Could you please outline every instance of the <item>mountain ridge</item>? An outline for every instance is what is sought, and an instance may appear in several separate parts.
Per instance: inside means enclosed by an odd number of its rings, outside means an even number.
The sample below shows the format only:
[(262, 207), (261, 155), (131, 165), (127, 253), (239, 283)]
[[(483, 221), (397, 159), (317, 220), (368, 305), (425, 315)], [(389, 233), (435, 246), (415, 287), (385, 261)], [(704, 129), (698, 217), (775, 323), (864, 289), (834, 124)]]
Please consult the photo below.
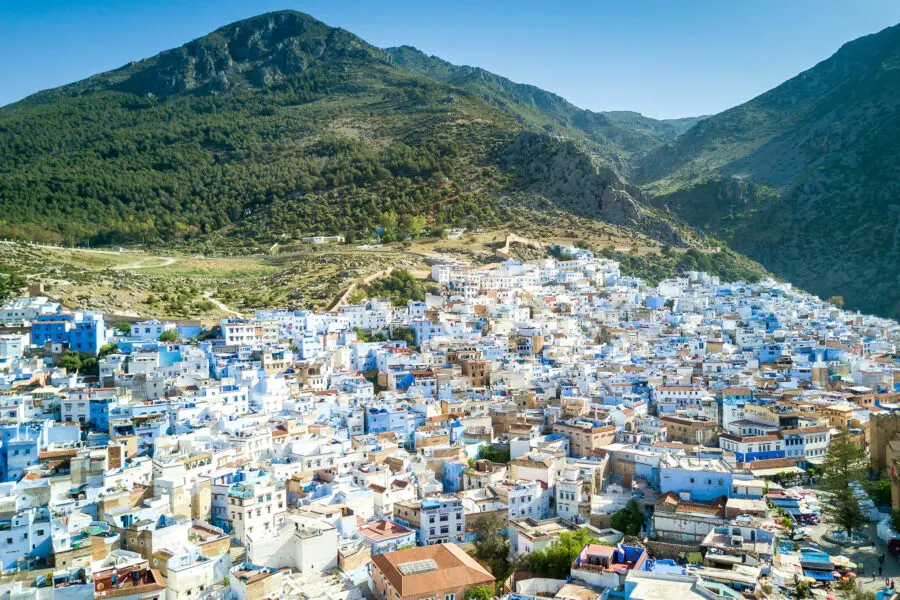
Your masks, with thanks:
[(820, 296), (845, 295), (848, 305), (880, 314), (900, 314), (900, 301), (887, 282), (900, 275), (900, 227), (895, 227), (900, 124), (900, 25), (846, 44), (833, 56), (753, 100), (713, 116), (661, 121), (628, 111), (593, 112), (579, 108), (557, 95), (475, 67), (454, 65), (408, 46), (380, 49), (352, 34), (295, 11), (280, 11), (233, 23), (181, 46), (65, 86), (43, 91), (0, 110), (0, 235), (44, 241), (185, 244), (201, 249), (263, 245), (317, 233), (341, 234), (350, 239), (402, 239), (449, 226), (508, 227), (568, 214), (607, 222), (672, 245), (699, 246), (710, 234)]
[[(681, 224), (664, 224), (668, 217), (629, 195), (639, 191), (624, 183), (625, 160), (619, 148), (599, 134), (590, 139), (563, 125), (553, 133), (484, 96), (498, 91), (449, 84), (397, 66), (390, 55), (352, 34), (295, 11), (280, 11), (233, 23), (183, 45), (105, 73), (30, 97), (0, 111), (0, 235), (55, 241), (105, 243), (194, 240), (200, 243), (268, 243), (321, 232), (366, 238), (388, 229), (388, 239), (418, 234), (425, 227), (497, 225), (527, 218), (544, 208), (566, 210), (575, 206), (581, 216), (608, 220), (615, 225), (658, 232), (666, 243), (684, 244), (699, 238)], [(586, 190), (564, 185), (547, 188), (520, 179), (504, 150), (523, 132), (579, 138), (566, 157), (590, 151), (604, 163), (582, 157), (570, 164), (572, 180), (594, 186)], [(541, 159), (521, 151), (555, 153), (554, 143), (522, 145), (514, 155), (524, 163)]]
[(785, 277), (823, 297), (843, 294), (849, 306), (884, 315), (900, 316), (900, 298), (890, 282), (900, 275), (900, 232), (896, 227), (900, 173), (900, 24), (842, 45), (833, 55), (778, 86), (745, 103), (704, 120), (680, 136), (642, 157), (631, 174), (634, 181), (643, 187), (651, 204), (716, 236)]

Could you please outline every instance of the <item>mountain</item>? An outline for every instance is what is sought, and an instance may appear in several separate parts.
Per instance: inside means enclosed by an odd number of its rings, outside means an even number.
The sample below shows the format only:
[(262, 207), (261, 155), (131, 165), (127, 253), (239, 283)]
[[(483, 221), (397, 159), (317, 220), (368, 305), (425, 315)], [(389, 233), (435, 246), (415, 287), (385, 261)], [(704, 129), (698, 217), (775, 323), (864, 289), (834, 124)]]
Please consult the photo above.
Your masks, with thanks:
[[(484, 72), (428, 59), (411, 48), (380, 50), (351, 34), (294, 11), (281, 11), (234, 23), (185, 45), (57, 89), (45, 91), (0, 109), (0, 236), (59, 242), (188, 244), (197, 249), (271, 243), (318, 233), (340, 233), (352, 239), (380, 232), (388, 240), (446, 226), (482, 227), (525, 222), (550, 210), (603, 220), (680, 245), (696, 239), (690, 230), (646, 203), (641, 191), (623, 178), (630, 159), (672, 138), (688, 124), (585, 112), (552, 94)], [(541, 164), (552, 183), (527, 173)]]
[(519, 122), (572, 136), (582, 135), (593, 143), (593, 149), (621, 170), (627, 171), (625, 160), (635, 155), (641, 155), (684, 132), (703, 117), (660, 121), (646, 117), (639, 113), (623, 111), (598, 113), (579, 108), (557, 95), (531, 85), (521, 84), (477, 67), (455, 65), (437, 57), (427, 55), (413, 47), (401, 46), (385, 49), (395, 64), (408, 71), (477, 93), (488, 103), (504, 111), (514, 114)]
[(848, 306), (883, 315), (900, 316), (900, 294), (895, 290), (900, 273), (900, 98), (900, 24), (845, 44), (833, 56), (751, 101), (704, 120), (640, 159), (631, 174), (635, 183), (642, 184), (652, 204), (720, 238), (781, 276), (823, 297), (843, 294)]

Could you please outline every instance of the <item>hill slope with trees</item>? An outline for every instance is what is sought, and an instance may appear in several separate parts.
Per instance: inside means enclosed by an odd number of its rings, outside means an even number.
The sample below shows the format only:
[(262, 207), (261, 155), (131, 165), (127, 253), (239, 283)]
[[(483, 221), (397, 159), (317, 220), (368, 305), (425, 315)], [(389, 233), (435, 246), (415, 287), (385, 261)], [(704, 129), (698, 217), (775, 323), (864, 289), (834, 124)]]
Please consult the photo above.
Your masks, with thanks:
[[(617, 167), (597, 155), (598, 142), (581, 136), (569, 150), (581, 189), (563, 185), (553, 189), (521, 178), (519, 166), (559, 157), (555, 143), (536, 122), (523, 122), (517, 113), (485, 99), (482, 93), (402, 68), (390, 54), (341, 29), (332, 28), (302, 13), (281, 11), (234, 23), (180, 47), (58, 89), (45, 91), (0, 110), (0, 236), (51, 242), (107, 244), (152, 243), (189, 243), (202, 249), (212, 245), (269, 244), (313, 234), (342, 234), (351, 241), (381, 235), (393, 240), (449, 226), (482, 227), (526, 220), (542, 207), (578, 208), (580, 214), (629, 227), (647, 227), (665, 234), (665, 242), (683, 242), (687, 228), (668, 225), (668, 218), (645, 207), (638, 189), (625, 184)], [(546, 137), (546, 143), (516, 143), (525, 134)], [(606, 154), (608, 161), (618, 160), (616, 152)]]
[(897, 225), (900, 193), (900, 25), (847, 43), (833, 56), (751, 101), (704, 120), (674, 140), (642, 157), (632, 177), (643, 186), (653, 205), (721, 239), (783, 277), (823, 297), (843, 295), (849, 307), (888, 316), (900, 316), (900, 298), (894, 284), (900, 272), (900, 229)]

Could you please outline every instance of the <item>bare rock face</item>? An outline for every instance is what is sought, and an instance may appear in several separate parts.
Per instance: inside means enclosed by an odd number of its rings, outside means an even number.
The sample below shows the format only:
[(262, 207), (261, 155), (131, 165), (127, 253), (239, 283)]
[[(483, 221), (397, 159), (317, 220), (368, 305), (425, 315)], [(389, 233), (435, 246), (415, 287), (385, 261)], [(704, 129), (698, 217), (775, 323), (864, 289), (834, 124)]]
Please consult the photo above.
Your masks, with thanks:
[(602, 220), (646, 233), (670, 243), (683, 243), (680, 234), (663, 218), (655, 215), (643, 205), (644, 199), (640, 189), (628, 183), (613, 169), (603, 164), (571, 140), (562, 140), (543, 134), (522, 131), (501, 153), (500, 163), (517, 177), (519, 184), (524, 190), (541, 194), (559, 208), (573, 212), (581, 216)]

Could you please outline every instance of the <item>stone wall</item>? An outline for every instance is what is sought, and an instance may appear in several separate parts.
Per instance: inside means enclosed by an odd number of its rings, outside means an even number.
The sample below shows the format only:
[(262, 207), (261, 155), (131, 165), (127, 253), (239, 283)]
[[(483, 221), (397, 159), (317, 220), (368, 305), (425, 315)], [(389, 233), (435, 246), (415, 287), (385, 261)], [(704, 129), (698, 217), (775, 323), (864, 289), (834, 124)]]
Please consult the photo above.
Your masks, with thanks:
[(647, 541), (646, 545), (651, 557), (661, 559), (677, 559), (680, 553), (699, 552), (701, 549), (699, 545), (689, 545), (655, 541)]

